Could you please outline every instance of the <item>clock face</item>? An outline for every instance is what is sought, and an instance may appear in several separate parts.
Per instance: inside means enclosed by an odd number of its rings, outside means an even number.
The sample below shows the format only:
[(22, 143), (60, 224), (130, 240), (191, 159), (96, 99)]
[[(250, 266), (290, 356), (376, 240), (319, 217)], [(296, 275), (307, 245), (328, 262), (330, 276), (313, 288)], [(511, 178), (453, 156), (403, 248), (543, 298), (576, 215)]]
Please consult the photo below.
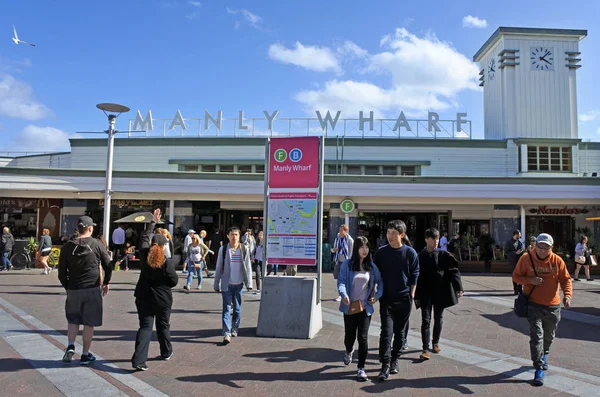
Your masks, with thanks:
[(491, 58), (488, 64), (488, 80), (490, 80), (490, 81), (494, 79), (496, 70), (496, 61), (494, 56), (493, 58)]
[(554, 70), (554, 53), (552, 47), (532, 47), (530, 52), (531, 66), (532, 70), (546, 71), (550, 71)]

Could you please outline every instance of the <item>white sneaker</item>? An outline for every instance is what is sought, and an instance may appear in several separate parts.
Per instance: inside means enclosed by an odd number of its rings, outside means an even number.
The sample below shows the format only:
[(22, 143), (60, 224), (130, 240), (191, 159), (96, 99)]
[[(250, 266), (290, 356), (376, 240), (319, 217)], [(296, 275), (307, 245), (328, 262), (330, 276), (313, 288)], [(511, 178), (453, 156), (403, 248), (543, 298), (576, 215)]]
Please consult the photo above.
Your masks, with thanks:
[(354, 350), (349, 353), (347, 351), (344, 355), (344, 359), (343, 360), (345, 365), (349, 365), (352, 361), (352, 357), (354, 352)]
[(199, 284), (197, 287), (197, 290), (201, 290), (202, 288), (201, 284), (200, 286)]
[(335, 300), (336, 302), (340, 302), (341, 301), (341, 297), (339, 295)]
[(368, 381), (368, 377), (366, 373), (363, 368), (358, 368), (357, 375), (357, 379), (359, 382), (363, 382)]

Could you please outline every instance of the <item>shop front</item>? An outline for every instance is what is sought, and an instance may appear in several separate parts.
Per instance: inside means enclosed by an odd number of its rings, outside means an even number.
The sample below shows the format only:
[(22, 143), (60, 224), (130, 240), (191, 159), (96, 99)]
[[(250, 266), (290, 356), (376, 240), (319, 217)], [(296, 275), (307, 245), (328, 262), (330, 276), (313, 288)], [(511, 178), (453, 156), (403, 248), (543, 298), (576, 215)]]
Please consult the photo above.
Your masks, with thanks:
[(535, 207), (526, 207), (526, 227), (527, 235), (532, 236), (536, 236), (541, 233), (547, 233), (553, 236), (556, 250), (561, 251), (565, 250), (572, 254), (580, 234), (584, 234), (589, 235), (593, 234), (593, 222), (585, 220), (595, 209), (583, 206), (537, 206)]
[[(150, 212), (157, 208), (161, 209), (161, 213), (165, 214), (168, 207), (168, 201), (162, 200), (147, 200), (125, 199), (113, 199), (111, 202), (111, 211), (110, 216), (111, 222), (109, 236), (119, 226), (115, 221), (137, 212), (145, 211)], [(91, 217), (98, 226), (94, 230), (94, 235), (101, 235), (104, 216), (104, 199), (98, 200), (87, 200), (87, 206), (85, 214)], [(138, 235), (143, 231), (143, 225), (136, 224), (131, 226)]]
[(0, 222), (3, 227), (8, 227), (15, 238), (19, 239), (23, 238), (34, 237), (38, 239), (42, 234), (43, 229), (48, 229), (53, 240), (58, 240), (61, 232), (61, 211), (63, 204), (63, 200), (59, 199), (25, 198), (0, 198)]

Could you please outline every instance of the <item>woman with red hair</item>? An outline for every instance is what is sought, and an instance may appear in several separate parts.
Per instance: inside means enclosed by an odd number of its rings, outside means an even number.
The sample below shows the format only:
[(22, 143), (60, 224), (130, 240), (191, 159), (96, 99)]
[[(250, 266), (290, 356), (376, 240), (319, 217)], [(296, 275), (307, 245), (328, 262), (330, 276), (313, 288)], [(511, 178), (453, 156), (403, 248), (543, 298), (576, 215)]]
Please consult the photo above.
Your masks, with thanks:
[(132, 359), (132, 367), (140, 372), (148, 369), (146, 363), (150, 341), (152, 336), (153, 323), (156, 321), (157, 338), (160, 345), (160, 359), (169, 360), (173, 354), (173, 350), (170, 339), (170, 317), (173, 300), (171, 289), (177, 285), (178, 277), (171, 259), (166, 257), (164, 248), (169, 242), (162, 234), (155, 234), (150, 241), (150, 238), (154, 225), (160, 218), (160, 209), (155, 209), (153, 216), (153, 220), (147, 228), (141, 239), (140, 255), (141, 273), (135, 290), (136, 304), (140, 326), (136, 336), (135, 349)]

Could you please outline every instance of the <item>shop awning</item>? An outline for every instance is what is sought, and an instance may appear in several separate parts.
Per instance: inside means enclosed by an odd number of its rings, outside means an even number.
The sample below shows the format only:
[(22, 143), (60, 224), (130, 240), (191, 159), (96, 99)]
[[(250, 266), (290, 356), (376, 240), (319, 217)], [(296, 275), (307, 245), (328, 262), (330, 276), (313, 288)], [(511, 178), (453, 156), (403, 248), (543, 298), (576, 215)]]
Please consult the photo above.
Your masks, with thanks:
[(591, 218), (586, 218), (587, 221), (600, 221), (600, 217), (589, 217)]

